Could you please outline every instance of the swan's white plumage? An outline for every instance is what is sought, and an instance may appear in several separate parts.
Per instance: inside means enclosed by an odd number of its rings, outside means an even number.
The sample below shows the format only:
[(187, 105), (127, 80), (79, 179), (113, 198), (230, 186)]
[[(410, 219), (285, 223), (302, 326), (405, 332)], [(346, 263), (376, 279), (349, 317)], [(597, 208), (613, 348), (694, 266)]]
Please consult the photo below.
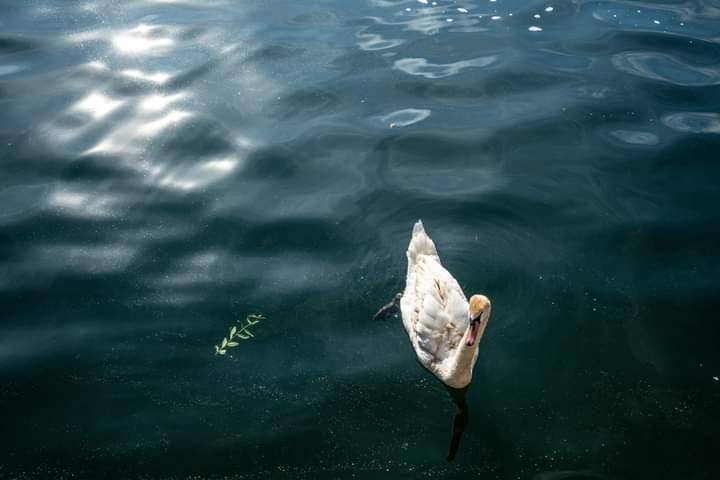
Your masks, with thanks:
[(469, 324), (468, 302), (461, 288), (455, 279), (442, 265), (433, 241), (426, 233), (420, 220), (413, 227), (412, 237), (407, 252), (408, 263), (406, 285), (400, 303), (402, 320), (418, 359), (423, 365), (447, 385), (458, 388), (466, 386), (470, 381), (474, 364), (477, 358), (477, 345), (479, 337), (473, 347), (466, 346), (463, 339)]

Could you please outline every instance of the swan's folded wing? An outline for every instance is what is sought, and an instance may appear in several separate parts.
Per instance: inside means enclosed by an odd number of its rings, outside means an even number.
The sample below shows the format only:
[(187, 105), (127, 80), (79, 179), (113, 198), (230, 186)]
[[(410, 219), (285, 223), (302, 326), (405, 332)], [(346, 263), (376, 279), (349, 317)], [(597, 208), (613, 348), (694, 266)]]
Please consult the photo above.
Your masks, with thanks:
[(424, 352), (432, 357), (435, 362), (441, 362), (449, 356), (462, 337), (468, 323), (468, 308), (466, 299), (456, 280), (437, 262), (435, 256), (420, 256), (417, 263), (416, 276), (415, 302), (418, 308), (417, 313), (417, 320), (413, 326), (417, 340), (417, 346)]

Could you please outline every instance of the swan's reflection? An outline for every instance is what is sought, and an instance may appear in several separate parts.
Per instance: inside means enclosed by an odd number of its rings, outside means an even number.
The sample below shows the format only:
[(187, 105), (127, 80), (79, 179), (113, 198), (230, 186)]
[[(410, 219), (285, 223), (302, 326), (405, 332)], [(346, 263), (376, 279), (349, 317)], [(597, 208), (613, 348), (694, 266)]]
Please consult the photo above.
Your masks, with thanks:
[[(454, 388), (443, 384), (456, 408), (453, 420), (452, 432), (446, 460), (449, 462), (454, 460), (457, 454), (462, 436), (469, 422), (469, 410), (466, 399), (466, 394), (470, 386), (470, 384), (462, 388)], [(379, 309), (379, 311), (374, 315), (373, 320), (383, 320), (400, 313), (397, 306), (403, 294), (398, 293), (391, 301)]]
[(466, 394), (470, 386), (469, 385), (463, 388), (458, 389), (446, 386), (448, 393), (456, 408), (456, 412), (453, 419), (453, 426), (451, 439), (446, 460), (451, 461), (455, 459), (459, 446), (462, 435), (469, 422), (469, 412), (466, 400)]

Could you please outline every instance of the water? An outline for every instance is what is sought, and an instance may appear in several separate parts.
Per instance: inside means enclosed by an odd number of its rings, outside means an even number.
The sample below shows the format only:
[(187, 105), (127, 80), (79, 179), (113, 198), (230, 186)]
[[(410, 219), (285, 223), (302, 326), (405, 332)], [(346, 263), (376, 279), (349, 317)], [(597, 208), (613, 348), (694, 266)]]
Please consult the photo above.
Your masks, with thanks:
[[(0, 344), (1, 478), (34, 478), (530, 478), (541, 480), (605, 478), (716, 478), (719, 446), (720, 372), (718, 313), (720, 128), (720, 4), (716, 0), (643, 2), (560, 1), (430, 2), (382, 0), (291, 2), (208, 0), (59, 1), (0, 1)], [(491, 296), (494, 309), (468, 397), (472, 416), (454, 463), (445, 463), (454, 408), (443, 388), (417, 364), (399, 320), (371, 322), (372, 313), (402, 287), (411, 223), (421, 217), (447, 265), (467, 291)], [(253, 311), (267, 316), (251, 338), (222, 358), (212, 352), (229, 327)]]

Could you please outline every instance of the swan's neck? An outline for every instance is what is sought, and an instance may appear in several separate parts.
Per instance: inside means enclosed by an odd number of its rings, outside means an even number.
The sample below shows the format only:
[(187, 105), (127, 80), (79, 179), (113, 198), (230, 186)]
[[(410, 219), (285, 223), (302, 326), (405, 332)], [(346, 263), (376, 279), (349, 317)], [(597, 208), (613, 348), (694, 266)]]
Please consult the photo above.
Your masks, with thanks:
[(448, 382), (445, 382), (452, 387), (461, 388), (469, 384), (472, 378), (472, 373), (476, 358), (479, 339), (477, 339), (472, 346), (466, 346), (466, 338), (468, 333), (467, 330), (462, 340), (452, 358), (448, 373)]

